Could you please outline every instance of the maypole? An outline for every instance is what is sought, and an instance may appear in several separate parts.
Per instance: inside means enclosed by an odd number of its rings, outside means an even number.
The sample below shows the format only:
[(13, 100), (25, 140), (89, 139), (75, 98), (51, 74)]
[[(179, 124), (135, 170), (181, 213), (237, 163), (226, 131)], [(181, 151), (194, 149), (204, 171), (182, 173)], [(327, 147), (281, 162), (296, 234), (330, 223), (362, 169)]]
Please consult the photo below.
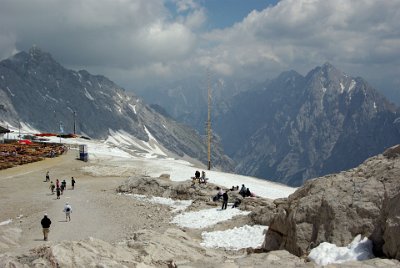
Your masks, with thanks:
[(207, 72), (208, 88), (208, 105), (207, 130), (207, 136), (208, 154), (208, 170), (212, 169), (211, 168), (211, 95), (210, 78), (209, 71)]

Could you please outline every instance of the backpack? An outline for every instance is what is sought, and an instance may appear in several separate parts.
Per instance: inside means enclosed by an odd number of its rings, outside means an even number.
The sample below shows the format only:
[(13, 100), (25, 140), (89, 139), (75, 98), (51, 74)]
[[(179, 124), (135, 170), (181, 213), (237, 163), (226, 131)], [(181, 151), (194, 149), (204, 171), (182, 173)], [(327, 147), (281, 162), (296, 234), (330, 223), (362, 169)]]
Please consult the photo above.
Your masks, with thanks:
[(68, 206), (66, 209), (66, 212), (70, 212), (70, 208)]

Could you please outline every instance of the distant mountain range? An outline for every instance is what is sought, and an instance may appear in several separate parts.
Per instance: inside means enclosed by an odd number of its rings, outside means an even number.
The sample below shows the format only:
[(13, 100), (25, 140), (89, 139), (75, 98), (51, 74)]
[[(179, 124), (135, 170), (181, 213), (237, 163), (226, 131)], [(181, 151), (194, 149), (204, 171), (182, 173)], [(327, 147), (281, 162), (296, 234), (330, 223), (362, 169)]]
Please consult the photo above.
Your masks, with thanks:
[[(222, 143), (225, 152), (236, 161), (236, 172), (259, 177), (295, 186), (301, 185), (307, 179), (355, 167), (367, 158), (379, 153), (388, 147), (400, 142), (399, 109), (390, 103), (364, 80), (347, 75), (327, 62), (303, 76), (294, 71), (285, 72), (276, 78), (260, 84), (248, 81), (229, 81), (221, 79), (209, 85), (213, 88), (212, 111), (213, 142), (212, 164), (226, 170), (232, 170), (234, 163), (230, 158), (226, 157), (218, 144)], [(128, 135), (133, 141), (123, 141), (139, 151), (145, 148), (139, 144), (156, 145), (169, 156), (189, 157), (205, 163), (207, 159), (205, 137), (197, 133), (204, 133), (207, 110), (207, 81), (188, 81), (146, 91), (145, 97), (152, 105), (147, 105), (138, 97), (118, 86), (104, 76), (92, 75), (83, 70), (79, 71), (68, 70), (55, 61), (50, 55), (34, 47), (27, 53), (21, 52), (6, 60), (0, 62), (0, 122), (17, 126), (21, 122), (39, 131), (72, 133), (75, 118), (78, 133), (95, 138), (108, 139), (118, 136), (121, 140)], [(198, 130), (196, 131), (173, 120), (174, 118)]]
[(164, 108), (168, 115), (177, 120), (195, 129), (200, 133), (206, 133), (206, 124), (208, 108), (208, 87), (210, 87), (212, 94), (212, 115), (214, 119), (219, 113), (224, 111), (224, 107), (232, 97), (241, 92), (249, 90), (257, 84), (253, 81), (236, 79), (238, 80), (214, 79), (199, 79), (193, 77), (189, 79), (173, 82), (162, 87), (155, 87), (138, 89), (136, 93), (142, 97), (148, 103), (159, 106)]
[[(236, 169), (238, 173), (255, 176), (295, 186), (301, 185), (305, 180), (354, 167), (369, 157), (379, 153), (388, 147), (400, 142), (398, 108), (389, 102), (363, 79), (352, 77), (340, 71), (330, 64), (325, 64), (312, 70), (304, 77), (294, 71), (285, 72), (276, 78), (257, 85), (242, 83), (239, 88), (233, 88), (234, 93), (213, 96), (213, 130), (221, 139), (225, 152), (238, 163)], [(164, 105), (153, 97), (150, 90), (144, 97), (150, 102), (154, 101), (165, 108), (167, 112), (186, 123), (191, 122), (200, 125), (195, 107), (204, 107), (197, 110), (206, 113), (205, 85), (201, 91), (197, 85), (183, 84), (172, 89), (166, 87), (163, 96)], [(183, 99), (193, 100), (189, 106), (182, 102)], [(201, 96), (195, 96), (193, 91), (201, 92)], [(153, 92), (162, 92), (162, 88)], [(230, 91), (228, 87), (224, 92)], [(225, 85), (230, 84), (225, 80)]]
[[(42, 51), (36, 47), (32, 47), (28, 53), (21, 52), (8, 59), (0, 61), (0, 122), (18, 127), (19, 121), (39, 131), (59, 133), (63, 131), (72, 133), (75, 118), (77, 132), (93, 138), (106, 139), (116, 133), (124, 133), (131, 136), (136, 142), (155, 143), (169, 155), (178, 155), (182, 157), (190, 157), (206, 164), (207, 159), (205, 139), (192, 129), (177, 122), (159, 112), (162, 108), (147, 105), (135, 95), (126, 91), (105, 77), (91, 74), (84, 70), (78, 71), (68, 70), (55, 61), (50, 54)], [(213, 164), (225, 170), (231, 170), (233, 165), (231, 160), (224, 155), (220, 147), (214, 146), (212, 152)], [(132, 143), (132, 148), (138, 144)]]

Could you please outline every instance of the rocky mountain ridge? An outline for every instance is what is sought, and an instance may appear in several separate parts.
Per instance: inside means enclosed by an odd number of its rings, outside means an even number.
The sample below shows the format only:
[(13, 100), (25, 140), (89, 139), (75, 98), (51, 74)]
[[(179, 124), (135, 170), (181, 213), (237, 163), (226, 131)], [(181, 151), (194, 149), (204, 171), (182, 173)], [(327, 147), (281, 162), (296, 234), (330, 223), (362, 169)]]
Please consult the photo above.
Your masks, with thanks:
[(293, 71), (282, 73), (278, 78), (261, 85), (260, 89), (242, 93), (234, 97), (225, 113), (216, 118), (214, 126), (222, 141), (228, 155), (238, 161), (237, 173), (260, 177), (294, 186), (300, 186), (308, 179), (354, 167), (366, 159), (399, 142), (400, 138), (398, 115), (398, 108), (387, 100), (361, 78), (354, 78), (340, 71), (330, 64), (328, 63), (309, 72), (305, 77)]
[[(156, 142), (166, 151), (181, 157), (186, 156), (203, 161), (207, 158), (205, 140), (190, 128), (178, 123), (159, 113), (133, 94), (126, 91), (105, 77), (98, 75), (92, 75), (84, 70), (78, 71), (68, 70), (55, 61), (50, 54), (42, 51), (36, 47), (32, 47), (28, 53), (21, 52), (8, 59), (0, 62), (0, 121), (6, 122), (18, 128), (19, 121), (35, 129), (45, 132), (59, 133), (64, 131), (72, 134), (75, 119), (77, 132), (94, 138), (105, 139), (114, 132), (122, 131), (143, 142)], [(233, 162), (226, 156), (218, 146), (214, 146), (212, 154), (214, 165), (230, 171)]]

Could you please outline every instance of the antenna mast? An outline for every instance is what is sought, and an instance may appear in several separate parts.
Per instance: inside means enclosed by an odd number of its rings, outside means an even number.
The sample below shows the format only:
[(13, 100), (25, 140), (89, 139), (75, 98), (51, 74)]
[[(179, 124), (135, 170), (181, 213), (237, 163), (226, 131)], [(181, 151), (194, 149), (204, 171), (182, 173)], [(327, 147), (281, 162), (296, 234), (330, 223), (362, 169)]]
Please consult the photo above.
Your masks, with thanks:
[(208, 154), (208, 170), (212, 169), (211, 168), (211, 91), (210, 82), (210, 78), (209, 69), (207, 73), (208, 87), (208, 104), (207, 131), (207, 136)]

